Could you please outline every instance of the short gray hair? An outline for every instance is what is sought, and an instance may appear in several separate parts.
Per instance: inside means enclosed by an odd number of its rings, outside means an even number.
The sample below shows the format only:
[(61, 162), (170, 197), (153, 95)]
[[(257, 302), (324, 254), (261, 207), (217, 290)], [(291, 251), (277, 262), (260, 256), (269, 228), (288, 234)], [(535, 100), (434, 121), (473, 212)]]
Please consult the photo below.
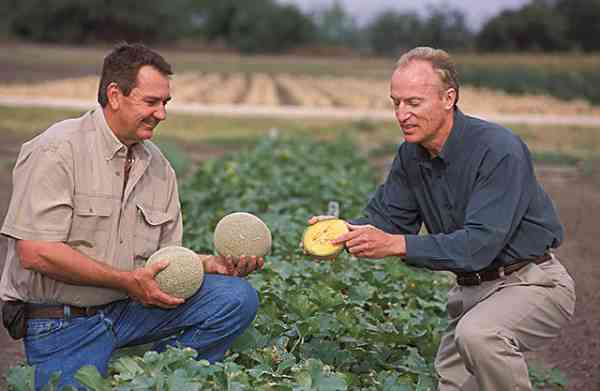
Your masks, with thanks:
[(399, 58), (396, 64), (396, 69), (402, 68), (411, 62), (416, 60), (424, 61), (430, 63), (435, 71), (439, 76), (445, 88), (453, 88), (456, 92), (456, 98), (454, 103), (454, 107), (457, 108), (457, 103), (459, 99), (459, 84), (457, 71), (455, 65), (450, 56), (445, 50), (428, 47), (416, 47), (405, 53)]

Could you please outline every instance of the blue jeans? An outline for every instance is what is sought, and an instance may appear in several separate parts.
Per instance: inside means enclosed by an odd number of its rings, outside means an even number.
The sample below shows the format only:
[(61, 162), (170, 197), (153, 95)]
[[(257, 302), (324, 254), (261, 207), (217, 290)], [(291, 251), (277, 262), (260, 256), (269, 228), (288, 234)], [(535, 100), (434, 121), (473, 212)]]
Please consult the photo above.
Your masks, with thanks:
[(155, 307), (146, 307), (132, 300), (125, 300), (113, 303), (92, 317), (74, 317), (62, 319), (30, 319), (24, 343), (28, 363), (35, 367), (36, 391), (49, 382), (50, 375), (57, 370), (62, 372), (59, 388), (69, 383), (81, 387), (73, 378), (80, 366), (95, 365), (103, 376), (107, 375), (109, 360), (115, 349), (154, 342), (154, 350), (161, 351), (168, 345), (180, 344), (194, 348), (199, 352), (198, 359), (206, 359), (210, 362), (220, 361), (233, 341), (253, 322), (258, 306), (258, 296), (253, 287), (245, 280), (235, 277), (207, 274), (200, 290), (175, 309), (166, 310)]

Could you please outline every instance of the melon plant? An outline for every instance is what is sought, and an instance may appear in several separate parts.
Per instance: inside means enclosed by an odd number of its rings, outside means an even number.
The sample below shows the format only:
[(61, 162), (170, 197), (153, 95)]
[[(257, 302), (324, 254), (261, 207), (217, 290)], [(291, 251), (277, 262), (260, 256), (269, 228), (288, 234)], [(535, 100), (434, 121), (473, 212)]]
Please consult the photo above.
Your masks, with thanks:
[(201, 287), (204, 277), (204, 269), (203, 264), (199, 256), (193, 251), (187, 248), (178, 246), (169, 246), (160, 249), (151, 255), (146, 262), (147, 267), (159, 261), (168, 260), (170, 265), (156, 274), (155, 278), (161, 290), (170, 295), (180, 298), (186, 299), (193, 295)]
[(238, 259), (241, 255), (263, 257), (270, 252), (272, 242), (272, 238), (270, 230), (262, 220), (253, 214), (244, 212), (235, 212), (227, 215), (218, 222), (215, 229), (213, 243), (215, 249), (220, 256), (231, 256)]
[(319, 259), (333, 259), (341, 252), (344, 247), (344, 244), (332, 244), (331, 241), (348, 232), (348, 228), (344, 220), (338, 219), (329, 219), (320, 221), (307, 227), (303, 234), (302, 241), (304, 250), (310, 255)]

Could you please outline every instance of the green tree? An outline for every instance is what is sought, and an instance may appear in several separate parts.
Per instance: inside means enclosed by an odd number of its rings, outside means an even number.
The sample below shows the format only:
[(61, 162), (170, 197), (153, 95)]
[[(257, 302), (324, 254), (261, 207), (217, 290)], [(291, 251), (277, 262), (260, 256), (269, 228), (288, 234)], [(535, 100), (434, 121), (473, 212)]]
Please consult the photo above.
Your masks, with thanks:
[(564, 50), (570, 48), (570, 43), (567, 38), (567, 20), (564, 15), (557, 11), (550, 1), (536, 0), (516, 10), (506, 10), (490, 20), (484, 25), (477, 38), (477, 47), (482, 50), (489, 51), (539, 50), (550, 51)]
[(320, 44), (345, 46), (352, 47), (357, 47), (360, 43), (360, 31), (354, 19), (347, 12), (338, 0), (335, 0), (331, 6), (319, 12), (314, 16), (317, 32), (317, 39)]
[(376, 54), (397, 56), (404, 50), (416, 46), (419, 42), (418, 32), (422, 29), (422, 23), (418, 15), (412, 12), (406, 13), (400, 13), (392, 10), (388, 10), (379, 14), (366, 28), (369, 43), (371, 48)]
[(419, 37), (422, 44), (448, 49), (469, 49), (472, 45), (474, 36), (467, 25), (464, 13), (456, 9), (444, 6), (430, 8), (429, 13), (420, 30)]
[(193, 15), (192, 19), (197, 33), (210, 41), (221, 40), (231, 47), (246, 53), (273, 52), (279, 52), (313, 41), (315, 34), (315, 26), (311, 19), (305, 15), (295, 5), (280, 5), (271, 0), (250, 0), (244, 1), (224, 0), (216, 2), (209, 0), (198, 0), (193, 3)]
[(580, 48), (586, 51), (600, 50), (600, 41), (598, 38), (600, 35), (600, 0), (558, 0), (556, 7), (557, 12), (565, 17), (567, 22), (566, 36)]
[(159, 41), (167, 41), (181, 35), (188, 26), (186, 8), (188, 0), (173, 0), (166, 2), (159, 0), (147, 0), (143, 3), (135, 0), (108, 1), (104, 0), (89, 0), (85, 2), (74, 0), (6, 0), (8, 14), (4, 15), (10, 25), (9, 30), (18, 37), (35, 41), (52, 42), (81, 43), (99, 41), (113, 42), (117, 40), (144, 41), (154, 42)]

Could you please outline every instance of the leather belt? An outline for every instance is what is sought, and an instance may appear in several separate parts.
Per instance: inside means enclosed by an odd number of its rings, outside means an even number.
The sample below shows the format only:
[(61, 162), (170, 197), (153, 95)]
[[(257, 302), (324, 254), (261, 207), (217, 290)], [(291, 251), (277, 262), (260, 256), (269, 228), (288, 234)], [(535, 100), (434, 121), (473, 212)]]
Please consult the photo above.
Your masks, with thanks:
[(509, 265), (498, 267), (497, 269), (480, 271), (481, 272), (463, 273), (456, 273), (456, 281), (458, 285), (465, 286), (475, 286), (480, 284), (485, 281), (492, 281), (509, 275), (517, 271), (531, 263), (540, 264), (545, 262), (551, 259), (551, 253), (544, 253), (542, 256), (528, 259), (519, 260), (516, 262)]
[(27, 303), (25, 309), (25, 317), (28, 319), (42, 318), (43, 319), (61, 319), (65, 318), (65, 314), (70, 314), (71, 317), (90, 317), (96, 315), (101, 310), (107, 306), (105, 305), (86, 307), (81, 307), (69, 305), (45, 305), (31, 304)]

